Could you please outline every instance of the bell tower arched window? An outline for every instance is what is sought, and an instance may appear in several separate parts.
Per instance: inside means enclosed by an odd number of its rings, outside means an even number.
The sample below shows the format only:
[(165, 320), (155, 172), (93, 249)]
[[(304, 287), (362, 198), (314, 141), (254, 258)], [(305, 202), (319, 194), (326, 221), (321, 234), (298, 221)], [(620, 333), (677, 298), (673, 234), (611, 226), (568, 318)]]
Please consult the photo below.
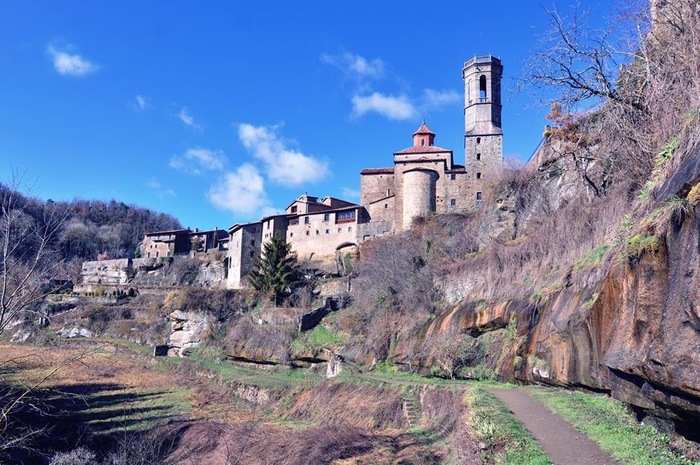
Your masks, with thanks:
[(486, 101), (487, 97), (487, 88), (486, 77), (485, 75), (481, 75), (479, 79), (480, 100), (482, 101)]

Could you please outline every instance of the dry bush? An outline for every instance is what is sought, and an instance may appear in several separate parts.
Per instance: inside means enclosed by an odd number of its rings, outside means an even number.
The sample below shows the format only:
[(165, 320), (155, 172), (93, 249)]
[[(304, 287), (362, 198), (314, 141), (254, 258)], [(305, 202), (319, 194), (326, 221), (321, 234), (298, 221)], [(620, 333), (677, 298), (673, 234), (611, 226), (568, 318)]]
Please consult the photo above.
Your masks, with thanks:
[(401, 235), (378, 239), (364, 244), (358, 262), (359, 276), (352, 282), (352, 292), (357, 319), (353, 333), (362, 335), (367, 345), (378, 358), (383, 359), (387, 357), (391, 340), (399, 335), (413, 334), (436, 310), (436, 306), (440, 299), (439, 291), (434, 284), (431, 268), (427, 266), (427, 255), (430, 251), (431, 244), (425, 241), (416, 233), (409, 232)]
[(265, 360), (280, 363), (286, 363), (290, 361), (289, 346), (297, 333), (297, 326), (293, 324), (283, 325), (261, 324), (254, 318), (243, 317), (236, 321), (228, 328), (228, 332), (225, 338), (225, 347), (228, 355), (236, 357), (254, 360)]
[(167, 458), (172, 463), (184, 464), (251, 465), (275, 464), (282, 465), (315, 465), (330, 464), (340, 460), (366, 456), (376, 448), (389, 446), (386, 438), (369, 435), (359, 428), (347, 426), (326, 425), (299, 431), (274, 427), (255, 421), (243, 423), (230, 425), (211, 423), (195, 423), (177, 427), (166, 433), (175, 436), (179, 445), (178, 449)]
[(311, 422), (319, 422), (325, 425), (350, 425), (356, 427), (375, 429), (400, 428), (406, 426), (406, 420), (403, 413), (402, 401), (398, 392), (394, 389), (371, 386), (352, 385), (345, 383), (337, 383), (330, 381), (317, 384), (313, 389), (304, 392), (295, 398), (294, 403), (285, 415), (290, 418)]
[(463, 412), (463, 404), (464, 392), (460, 391), (452, 391), (445, 389), (439, 389), (427, 387), (420, 392), (421, 404), (421, 412), (423, 419), (429, 422), (426, 426), (440, 429), (444, 433), (450, 432), (459, 425), (456, 424)]

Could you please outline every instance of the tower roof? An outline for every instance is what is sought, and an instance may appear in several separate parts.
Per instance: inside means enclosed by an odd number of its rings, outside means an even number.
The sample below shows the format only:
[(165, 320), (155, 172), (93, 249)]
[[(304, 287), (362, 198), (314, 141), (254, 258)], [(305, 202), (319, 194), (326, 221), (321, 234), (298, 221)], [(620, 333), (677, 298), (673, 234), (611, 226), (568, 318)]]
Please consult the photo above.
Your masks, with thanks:
[(434, 136), (436, 134), (430, 130), (427, 126), (425, 122), (423, 122), (419, 128), (413, 133), (413, 136), (420, 135), (430, 135)]

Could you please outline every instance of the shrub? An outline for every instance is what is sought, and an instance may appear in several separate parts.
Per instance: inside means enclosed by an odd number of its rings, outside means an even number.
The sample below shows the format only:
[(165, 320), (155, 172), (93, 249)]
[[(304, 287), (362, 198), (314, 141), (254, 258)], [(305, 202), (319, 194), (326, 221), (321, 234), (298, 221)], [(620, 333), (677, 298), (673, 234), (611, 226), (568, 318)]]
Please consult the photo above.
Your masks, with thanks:
[(93, 465), (97, 463), (95, 453), (82, 447), (78, 448), (68, 452), (60, 452), (53, 455), (49, 461), (49, 465)]

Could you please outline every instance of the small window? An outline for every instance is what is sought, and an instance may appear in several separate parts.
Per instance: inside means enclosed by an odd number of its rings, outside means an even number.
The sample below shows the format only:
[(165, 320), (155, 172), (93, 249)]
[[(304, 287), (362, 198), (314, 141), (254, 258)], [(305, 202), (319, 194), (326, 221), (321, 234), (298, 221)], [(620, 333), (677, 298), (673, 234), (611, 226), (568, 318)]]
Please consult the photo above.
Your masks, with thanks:
[(316, 235), (319, 235), (319, 230), (316, 230)]
[(292, 206), (291, 209), (291, 213), (297, 213), (297, 211), (298, 207), (296, 206)]
[(307, 224), (311, 223), (310, 222), (310, 219), (307, 215), (304, 219), (304, 223)]
[(307, 229), (306, 233), (307, 237), (309, 235), (309, 231)]
[(388, 204), (384, 204), (384, 208), (387, 209), (388, 208)]
[(456, 199), (451, 199), (450, 201), (450, 205), (453, 207), (456, 206)]
[(342, 229), (340, 228), (338, 228), (338, 233), (341, 233), (342, 231)]
[(348, 232), (351, 232), (352, 231), (352, 227), (348, 227)]
[(425, 140), (423, 137), (421, 140), (421, 146), (424, 147), (425, 145)]
[(477, 192), (476, 195), (476, 200), (482, 200), (482, 192)]
[(249, 258), (254, 258), (254, 251), (250, 251), (249, 256), (251, 257)]
[(156, 254), (156, 258), (159, 257), (159, 253), (157, 250)]
[(481, 155), (482, 154), (478, 153), (476, 155), (476, 160), (481, 160)]
[(454, 181), (456, 179), (456, 175), (455, 174), (451, 174), (450, 177), (450, 179)]
[(330, 232), (329, 228), (328, 230), (327, 228), (325, 231), (325, 234), (329, 234)]
[(324, 216), (324, 220), (322, 221), (327, 222), (328, 222), (330, 218), (330, 214), (329, 213), (325, 213)]
[(480, 144), (481, 140), (480, 136), (479, 138), (478, 136), (476, 139), (476, 144)]
[(481, 173), (477, 172), (476, 175), (476, 179), (481, 179)]
[(290, 232), (289, 235), (291, 237), (293, 237), (293, 232)]

